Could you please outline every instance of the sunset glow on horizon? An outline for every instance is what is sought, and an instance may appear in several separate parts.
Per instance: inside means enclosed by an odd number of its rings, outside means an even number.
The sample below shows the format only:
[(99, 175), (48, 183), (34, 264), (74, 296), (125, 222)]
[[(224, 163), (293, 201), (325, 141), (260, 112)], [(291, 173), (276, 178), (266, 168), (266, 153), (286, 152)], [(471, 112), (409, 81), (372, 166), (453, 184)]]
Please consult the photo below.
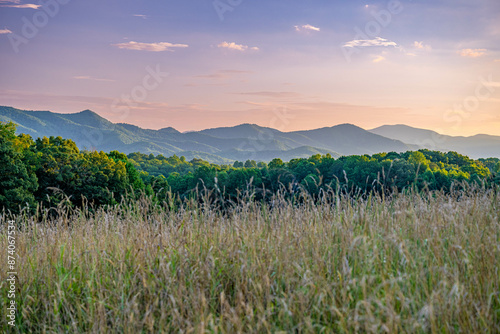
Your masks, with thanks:
[(88, 109), (113, 122), (128, 123), (151, 129), (170, 127), (185, 131), (252, 123), (285, 131), (304, 130), (349, 123), (368, 129), (387, 124), (403, 124), (451, 135), (500, 134), (500, 2), (496, 0), (479, 0), (472, 3), (464, 0), (315, 1), (238, 1), (216, 0), (141, 2), (129, 0), (95, 1), (50, 0), (40, 5), (16, 0), (0, 0), (0, 104), (22, 109), (73, 113)]

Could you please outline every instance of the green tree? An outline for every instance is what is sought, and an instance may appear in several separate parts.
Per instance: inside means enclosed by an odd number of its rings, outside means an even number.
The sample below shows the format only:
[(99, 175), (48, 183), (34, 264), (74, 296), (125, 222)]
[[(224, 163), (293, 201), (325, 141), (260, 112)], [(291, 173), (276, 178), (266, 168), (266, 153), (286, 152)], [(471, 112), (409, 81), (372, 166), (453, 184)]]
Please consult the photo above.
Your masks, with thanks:
[(76, 179), (67, 181), (75, 200), (79, 201), (83, 197), (87, 198), (90, 202), (97, 205), (108, 204), (114, 204), (118, 202), (121, 196), (125, 195), (129, 189), (130, 184), (127, 177), (126, 163), (122, 161), (116, 161), (111, 158), (104, 152), (86, 152), (79, 157), (75, 169)]
[(115, 161), (120, 161), (126, 164), (125, 165), (129, 185), (135, 190), (140, 190), (145, 189), (145, 184), (141, 178), (139, 173), (134, 166), (128, 159), (126, 155), (117, 151), (112, 151), (107, 155)]
[(257, 167), (260, 168), (266, 168), (267, 166), (268, 165), (264, 162), (261, 161), (257, 163)]
[(500, 162), (499, 162), (495, 165), (494, 170), (494, 175), (492, 176), (494, 183), (499, 184), (500, 186)]
[(38, 186), (37, 179), (34, 173), (29, 170), (23, 161), (23, 146), (18, 144), (26, 138), (21, 137), (21, 141), (16, 143), (16, 125), (10, 122), (6, 124), (0, 122), (0, 208), (4, 208), (13, 212), (18, 212), (20, 207), (30, 206), (32, 209), (35, 205), (35, 199), (33, 193), (37, 190)]
[(257, 166), (257, 164), (255, 160), (247, 160), (244, 165), (245, 168), (256, 168)]
[(56, 205), (66, 198), (60, 195), (61, 192), (70, 197), (75, 195), (78, 190), (78, 184), (75, 180), (79, 177), (75, 172), (75, 168), (80, 157), (80, 153), (74, 141), (62, 139), (61, 137), (44, 137), (36, 140), (35, 144), (32, 148), (32, 159), (39, 185), (38, 191), (35, 194), (36, 200), (45, 204)]
[(278, 158), (274, 158), (268, 165), (268, 167), (271, 169), (282, 168), (284, 166), (284, 162), (280, 159)]
[(418, 166), (420, 166), (419, 170), (423, 172), (429, 167), (429, 162), (426, 158), (424, 154), (421, 152), (417, 151), (415, 152), (411, 152), (408, 159), (409, 162)]

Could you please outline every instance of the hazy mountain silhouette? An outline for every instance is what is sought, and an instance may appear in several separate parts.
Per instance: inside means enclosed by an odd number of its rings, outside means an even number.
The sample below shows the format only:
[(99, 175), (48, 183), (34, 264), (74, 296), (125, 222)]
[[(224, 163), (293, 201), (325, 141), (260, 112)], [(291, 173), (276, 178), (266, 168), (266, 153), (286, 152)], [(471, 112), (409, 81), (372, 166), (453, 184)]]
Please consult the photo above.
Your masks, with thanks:
[[(229, 163), (235, 160), (243, 161), (249, 159), (260, 161), (268, 161), (274, 158), (285, 160), (310, 156), (314, 154), (330, 154), (335, 157), (342, 155), (369, 154), (394, 151), (399, 152), (424, 147), (425, 140), (439, 135), (431, 131), (412, 128), (404, 126), (387, 126), (367, 131), (354, 125), (346, 124), (304, 131), (285, 132), (252, 124), (244, 124), (232, 127), (224, 127), (186, 133), (182, 133), (171, 127), (155, 130), (144, 129), (134, 125), (122, 123), (113, 123), (89, 110), (71, 114), (60, 114), (47, 111), (29, 111), (6, 107), (0, 107), (0, 121), (11, 121), (18, 124), (18, 133), (26, 133), (34, 138), (46, 136), (59, 136), (72, 139), (82, 149), (93, 149), (106, 151), (117, 150), (128, 154), (134, 152), (184, 156), (188, 159), (198, 158), (217, 163)], [(436, 148), (456, 151), (476, 157), (500, 156), (500, 137), (480, 135), (472, 137), (446, 137), (445, 145)]]
[(500, 136), (494, 136), (481, 134), (468, 137), (442, 135), (434, 131), (415, 128), (405, 125), (386, 125), (370, 130), (372, 133), (404, 142), (411, 145), (415, 145), (421, 148), (427, 148), (432, 150), (449, 151), (456, 151), (475, 159), (479, 158), (494, 157), (500, 157)]

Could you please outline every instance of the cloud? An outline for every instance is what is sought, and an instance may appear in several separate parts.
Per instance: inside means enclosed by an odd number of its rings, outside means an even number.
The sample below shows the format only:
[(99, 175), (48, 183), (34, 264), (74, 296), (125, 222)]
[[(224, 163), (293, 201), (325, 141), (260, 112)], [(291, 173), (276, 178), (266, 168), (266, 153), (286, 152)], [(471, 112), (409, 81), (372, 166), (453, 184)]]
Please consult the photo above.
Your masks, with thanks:
[(249, 74), (254, 73), (253, 71), (241, 70), (221, 70), (218, 72), (229, 74)]
[(142, 14), (135, 14), (132, 16), (137, 17), (139, 17), (145, 19), (147, 19), (147, 16)]
[(257, 96), (273, 98), (290, 98), (299, 97), (300, 95), (299, 93), (293, 92), (281, 92), (265, 91), (261, 91), (259, 92), (248, 92), (238, 93), (236, 94), (242, 95), (246, 95)]
[(224, 48), (232, 50), (243, 51), (251, 50), (256, 51), (260, 50), (259, 49), (258, 47), (250, 47), (246, 45), (237, 44), (233, 42), (229, 43), (225, 41), (218, 45), (219, 48)]
[(384, 61), (386, 58), (384, 56), (380, 55), (378, 56), (377, 56), (371, 61), (374, 63), (378, 63)]
[(422, 41), (418, 42), (420, 41), (415, 41), (414, 44), (414, 46), (416, 49), (428, 51), (432, 50), (432, 47), (429, 45), (424, 45)]
[(219, 70), (214, 73), (210, 74), (194, 76), (197, 78), (216, 79), (227, 79), (235, 76), (239, 76), (245, 74), (249, 74), (253, 73), (252, 71), (234, 70)]
[(23, 4), (21, 5), (2, 5), (1, 7), (19, 8), (40, 9), (41, 5), (29, 4)]
[(38, 9), (43, 5), (29, 4), (20, 4), (20, 0), (0, 0), (0, 7), (20, 8), (37, 9)]
[(109, 82), (113, 82), (116, 80), (107, 79), (95, 78), (88, 76), (75, 76), (72, 78), (79, 80), (89, 80), (96, 81)]
[(423, 43), (424, 42), (420, 42), (416, 41), (414, 43), (414, 47), (418, 49), (422, 49), (424, 48)]
[(475, 58), (480, 57), (486, 54), (487, 50), (485, 49), (463, 49), (457, 52), (464, 57)]
[(398, 47), (397, 43), (388, 40), (380, 37), (376, 37), (375, 39), (369, 40), (353, 40), (348, 42), (343, 46), (346, 47), (353, 47), (351, 48), (360, 47), (371, 47), (376, 46), (387, 47), (391, 46)]
[(305, 31), (303, 30), (310, 31), (315, 31), (319, 32), (321, 29), (318, 27), (313, 26), (309, 24), (305, 24), (307, 25), (298, 26), (294, 26), (297, 32), (298, 31)]
[(189, 46), (185, 44), (174, 44), (166, 42), (152, 43), (143, 43), (132, 41), (125, 43), (111, 44), (121, 49), (133, 50), (144, 51), (156, 52), (167, 51), (173, 51), (172, 48), (186, 48)]
[(13, 32), (7, 29), (0, 29), (0, 34), (8, 34)]

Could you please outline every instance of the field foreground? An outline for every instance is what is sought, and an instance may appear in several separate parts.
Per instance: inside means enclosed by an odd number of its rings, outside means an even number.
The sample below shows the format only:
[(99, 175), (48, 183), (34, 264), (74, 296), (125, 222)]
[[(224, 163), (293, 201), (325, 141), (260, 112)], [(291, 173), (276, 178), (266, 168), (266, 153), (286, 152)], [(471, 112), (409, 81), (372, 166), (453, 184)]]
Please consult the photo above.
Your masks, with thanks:
[[(18, 283), (18, 316), (15, 329), (1, 321), (0, 332), (37, 333), (84, 332), (103, 333), (178, 332), (193, 333), (312, 332), (333, 333), (356, 332), (424, 333), (471, 332), (500, 333), (500, 198), (494, 190), (472, 190), (451, 195), (439, 193), (395, 195), (389, 199), (374, 197), (355, 200), (333, 194), (318, 204), (305, 197), (301, 204), (292, 204), (277, 197), (273, 208), (250, 201), (239, 204), (224, 215), (207, 203), (186, 202), (174, 209), (172, 205), (155, 206), (145, 198), (134, 203), (95, 211), (61, 212), (57, 219), (19, 215), (15, 218), (20, 229), (16, 235)], [(0, 247), (7, 250), (6, 221), (13, 218), (5, 214), (0, 217), (2, 229)], [(1, 299), (7, 301), (5, 270), (1, 271)]]

